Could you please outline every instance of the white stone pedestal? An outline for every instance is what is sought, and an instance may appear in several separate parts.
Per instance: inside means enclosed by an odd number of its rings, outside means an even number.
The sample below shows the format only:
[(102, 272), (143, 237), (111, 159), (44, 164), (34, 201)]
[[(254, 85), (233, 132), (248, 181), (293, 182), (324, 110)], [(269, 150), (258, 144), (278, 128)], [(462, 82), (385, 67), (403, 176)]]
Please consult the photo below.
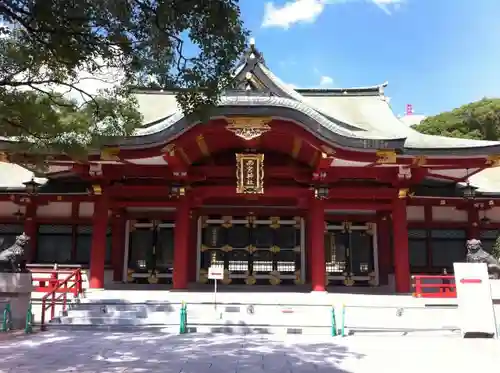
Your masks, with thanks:
[(12, 317), (12, 323), (13, 329), (21, 329), (25, 327), (26, 315), (31, 300), (32, 284), (32, 277), (31, 273), (0, 273), (0, 290), (1, 308), (2, 318), (5, 304), (10, 302)]

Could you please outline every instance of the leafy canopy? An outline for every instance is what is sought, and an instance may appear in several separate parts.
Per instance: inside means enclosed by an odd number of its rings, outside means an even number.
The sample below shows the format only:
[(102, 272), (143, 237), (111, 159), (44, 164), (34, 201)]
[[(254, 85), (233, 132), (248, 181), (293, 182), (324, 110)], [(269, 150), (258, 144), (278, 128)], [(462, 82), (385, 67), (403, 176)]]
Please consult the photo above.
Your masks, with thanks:
[(482, 100), (464, 105), (456, 109), (427, 118), (418, 125), (414, 127), (417, 131), (427, 134), (472, 139), (478, 139), (495, 141), (500, 139), (500, 98), (483, 98)]
[(17, 151), (33, 151), (33, 143), (38, 153), (53, 150), (73, 155), (84, 155), (89, 148), (98, 147), (108, 135), (130, 135), (141, 123), (142, 119), (130, 88), (136, 86), (177, 89), (180, 106), (188, 114), (215, 104), (222, 89), (230, 82), (232, 69), (245, 47), (247, 33), (243, 27), (237, 0), (2, 0), (0, 4), (0, 136), (14, 138)]

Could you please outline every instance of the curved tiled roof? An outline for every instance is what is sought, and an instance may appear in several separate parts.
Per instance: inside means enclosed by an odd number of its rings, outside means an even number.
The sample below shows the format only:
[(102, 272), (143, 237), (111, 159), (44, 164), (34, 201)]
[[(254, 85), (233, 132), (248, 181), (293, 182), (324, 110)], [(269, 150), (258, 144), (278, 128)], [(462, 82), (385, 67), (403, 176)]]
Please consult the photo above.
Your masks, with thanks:
[[(267, 68), (259, 57), (252, 59), (252, 54), (248, 54), (248, 58), (236, 70), (235, 79), (244, 82), (248, 74), (257, 79), (266, 87), (265, 91), (258, 92), (238, 91), (229, 91), (221, 98), (214, 116), (249, 115), (261, 115), (271, 117), (282, 117), (296, 122), (334, 145), (367, 149), (393, 148), (408, 154), (447, 155), (482, 155), (500, 152), (500, 142), (492, 142), (425, 135), (402, 123), (394, 114), (383, 91), (387, 83), (369, 87), (347, 89), (311, 90), (296, 90), (282, 81)], [(153, 101), (148, 93), (138, 101), (148, 102), (147, 106), (155, 106), (156, 116), (147, 111), (145, 118), (155, 119), (156, 123), (137, 130), (134, 136), (120, 141), (119, 146), (132, 147), (152, 145), (175, 137), (196, 124), (185, 117), (177, 106), (174, 96), (171, 92), (161, 105), (156, 97)]]

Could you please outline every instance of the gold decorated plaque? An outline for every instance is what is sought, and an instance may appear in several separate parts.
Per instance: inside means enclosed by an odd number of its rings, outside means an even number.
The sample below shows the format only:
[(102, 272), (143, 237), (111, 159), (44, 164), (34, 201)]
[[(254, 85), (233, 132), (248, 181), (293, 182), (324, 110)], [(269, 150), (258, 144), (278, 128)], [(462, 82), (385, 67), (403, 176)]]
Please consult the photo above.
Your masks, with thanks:
[(237, 188), (237, 193), (242, 194), (264, 194), (264, 154), (236, 154), (236, 166)]

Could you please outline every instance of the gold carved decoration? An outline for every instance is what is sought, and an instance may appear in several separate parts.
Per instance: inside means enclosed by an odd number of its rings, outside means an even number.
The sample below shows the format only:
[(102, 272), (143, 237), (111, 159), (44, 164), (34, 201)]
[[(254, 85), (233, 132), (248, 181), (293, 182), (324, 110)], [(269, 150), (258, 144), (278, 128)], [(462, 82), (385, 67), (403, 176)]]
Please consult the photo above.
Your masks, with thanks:
[(102, 148), (100, 155), (100, 159), (106, 161), (119, 161), (120, 159), (118, 155), (120, 150), (119, 148), (104, 148), (103, 150)]
[(427, 160), (425, 156), (419, 156), (414, 158), (413, 159), (412, 164), (415, 166), (422, 166), (426, 164), (427, 162)]
[(370, 286), (376, 286), (377, 284), (376, 277), (376, 273), (373, 271), (369, 273), (369, 280), (368, 282)]
[(256, 246), (252, 245), (250, 245), (246, 247), (247, 252), (251, 254), (255, 252), (257, 250)]
[(204, 284), (208, 283), (208, 271), (205, 269), (200, 269), (199, 276), (199, 282)]
[(409, 188), (402, 188), (404, 189), (399, 189), (398, 194), (398, 198), (400, 199), (404, 199), (408, 197), (412, 197), (414, 194), (412, 191), (411, 193)]
[(151, 271), (149, 276), (148, 279), (148, 283), (153, 284), (157, 284), (159, 280), (157, 276), (157, 272), (158, 271), (154, 270), (152, 271)]
[(280, 251), (280, 247), (276, 245), (274, 245), (270, 247), (270, 251), (275, 254), (279, 253)]
[(490, 157), (489, 155), (485, 163), (491, 167), (495, 167), (500, 166), (500, 156), (498, 155), (491, 155)]
[(248, 285), (254, 285), (256, 282), (256, 280), (254, 276), (249, 276), (245, 279), (245, 283)]
[(100, 195), (102, 194), (102, 190), (101, 186), (96, 184), (97, 185), (92, 185), (92, 191), (94, 195)]
[(272, 271), (271, 273), (270, 271), (270, 276), (269, 281), (271, 285), (279, 285), (281, 282), (280, 276), (280, 272), (278, 271)]
[(208, 146), (203, 135), (202, 136), (201, 134), (196, 137), (196, 141), (201, 153), (204, 155), (202, 156), (208, 157), (210, 156), (210, 152), (208, 148)]
[(280, 227), (280, 217), (275, 216), (271, 216), (273, 217), (270, 217), (271, 225), (270, 223), (270, 228), (275, 229), (281, 228)]
[(201, 216), (201, 224), (202, 228), (206, 228), (208, 226), (207, 219), (208, 221), (208, 216)]
[(231, 228), (232, 226), (232, 216), (224, 216), (222, 217), (223, 223), (220, 225), (224, 228)]
[(236, 191), (240, 194), (264, 194), (264, 154), (236, 154), (236, 168), (237, 186)]
[(222, 249), (223, 252), (231, 252), (233, 250), (232, 246), (226, 244), (226, 245), (223, 246)]
[(377, 158), (377, 162), (375, 163), (382, 164), (392, 164), (397, 163), (397, 156), (395, 151), (389, 150), (378, 150), (376, 153)]
[(260, 137), (263, 134), (271, 130), (270, 124), (268, 124), (271, 120), (271, 118), (254, 117), (236, 117), (232, 118), (227, 118), (229, 123), (226, 127), (226, 129), (232, 132), (237, 136), (247, 141)]
[(373, 236), (374, 232), (374, 223), (369, 222), (365, 225), (367, 226), (366, 234), (370, 236)]
[(128, 269), (127, 272), (127, 282), (133, 282), (134, 280), (133, 273), (134, 275), (134, 270), (132, 269)]
[(355, 281), (349, 276), (344, 279), (344, 285), (347, 286), (353, 286), (355, 283)]
[(228, 269), (224, 269), (224, 276), (222, 281), (221, 282), (226, 285), (229, 285), (232, 281), (232, 279), (230, 277), (230, 271)]
[(299, 270), (297, 270), (294, 272), (295, 276), (294, 281), (295, 285), (300, 285), (304, 284), (304, 283), (301, 278), (301, 271)]
[(246, 217), (247, 221), (247, 224), (245, 226), (248, 228), (253, 228), (255, 227), (255, 223), (256, 217), (254, 215), (250, 215)]

